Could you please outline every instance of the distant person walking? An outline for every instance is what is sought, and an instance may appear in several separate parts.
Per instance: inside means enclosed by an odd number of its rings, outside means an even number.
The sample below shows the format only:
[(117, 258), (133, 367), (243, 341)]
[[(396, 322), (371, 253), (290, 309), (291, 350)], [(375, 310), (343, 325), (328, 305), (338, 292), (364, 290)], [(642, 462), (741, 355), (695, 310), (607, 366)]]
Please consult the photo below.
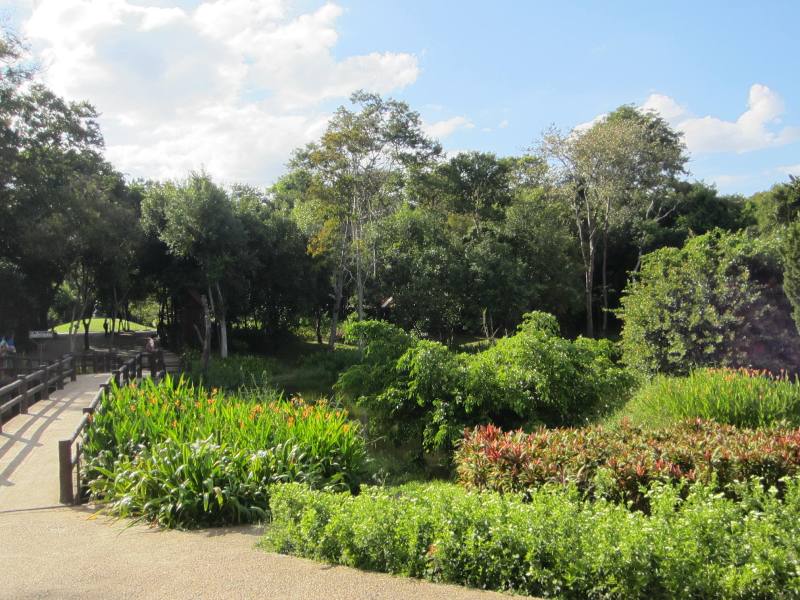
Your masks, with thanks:
[(109, 335), (109, 326), (108, 321), (109, 320), (105, 319), (103, 325), (104, 333), (105, 337), (108, 337)]

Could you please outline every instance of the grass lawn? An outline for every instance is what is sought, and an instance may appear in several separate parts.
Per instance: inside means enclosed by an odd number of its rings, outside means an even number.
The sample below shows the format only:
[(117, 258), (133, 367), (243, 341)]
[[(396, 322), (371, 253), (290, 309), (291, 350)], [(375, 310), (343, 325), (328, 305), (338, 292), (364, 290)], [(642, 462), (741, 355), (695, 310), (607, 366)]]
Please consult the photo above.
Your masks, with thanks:
[[(104, 318), (92, 318), (89, 330), (92, 333), (103, 333), (104, 331), (103, 326)], [(132, 322), (128, 322), (131, 331), (151, 331), (155, 328)], [(69, 334), (69, 323), (63, 323), (54, 328), (57, 333), (62, 334)], [(78, 333), (84, 333), (83, 323), (79, 321)], [(109, 329), (111, 325), (111, 320), (108, 319)]]

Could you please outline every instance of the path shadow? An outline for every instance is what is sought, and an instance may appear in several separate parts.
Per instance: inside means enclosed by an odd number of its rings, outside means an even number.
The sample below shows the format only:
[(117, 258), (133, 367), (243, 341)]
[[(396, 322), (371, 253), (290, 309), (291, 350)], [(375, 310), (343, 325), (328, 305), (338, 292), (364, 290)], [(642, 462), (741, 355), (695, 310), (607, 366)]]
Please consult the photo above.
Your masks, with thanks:
[[(16, 444), (22, 443), (23, 446), (0, 474), (0, 487), (9, 487), (14, 485), (10, 477), (34, 449), (41, 446), (40, 440), (49, 425), (57, 419), (77, 402), (83, 394), (61, 398), (51, 398), (47, 400), (40, 400), (31, 406), (39, 408), (40, 403), (50, 401), (35, 413), (30, 412), (26, 415), (18, 415), (13, 418), (27, 417), (27, 422), (19, 430), (12, 434), (4, 432), (0, 433), (0, 437), (6, 440), (0, 448), (0, 459), (13, 449)], [(34, 426), (37, 421), (41, 421), (41, 423), (29, 438), (25, 438), (25, 433)], [(58, 405), (58, 409), (47, 415), (46, 413)], [(54, 457), (56, 451), (54, 447)]]

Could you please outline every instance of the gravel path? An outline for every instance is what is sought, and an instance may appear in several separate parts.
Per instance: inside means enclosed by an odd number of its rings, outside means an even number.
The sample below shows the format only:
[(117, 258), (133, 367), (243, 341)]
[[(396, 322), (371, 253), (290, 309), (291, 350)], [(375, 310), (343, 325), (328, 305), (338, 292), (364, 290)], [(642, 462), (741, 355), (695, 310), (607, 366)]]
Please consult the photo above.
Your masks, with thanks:
[(331, 566), (254, 549), (262, 530), (255, 527), (213, 529), (196, 532), (163, 531), (109, 519), (94, 513), (90, 507), (67, 507), (58, 505), (57, 440), (70, 434), (81, 418), (81, 408), (89, 403), (105, 375), (84, 375), (31, 407), (28, 415), (18, 415), (4, 425), (0, 438), (0, 598), (114, 599), (123, 598), (183, 599), (212, 598), (326, 599), (414, 600), (437, 599), (502, 599), (508, 596)]
[(36, 598), (81, 599), (146, 598), (171, 600), (205, 598), (242, 599), (246, 598), (343, 600), (348, 599), (395, 600), (452, 599), (457, 600), (506, 599), (510, 596), (331, 566), (253, 549), (262, 530), (256, 527), (203, 530), (198, 532), (163, 531), (140, 526), (131, 527), (125, 522), (114, 523), (85, 508), (58, 508), (0, 513), (0, 597), (18, 599)]

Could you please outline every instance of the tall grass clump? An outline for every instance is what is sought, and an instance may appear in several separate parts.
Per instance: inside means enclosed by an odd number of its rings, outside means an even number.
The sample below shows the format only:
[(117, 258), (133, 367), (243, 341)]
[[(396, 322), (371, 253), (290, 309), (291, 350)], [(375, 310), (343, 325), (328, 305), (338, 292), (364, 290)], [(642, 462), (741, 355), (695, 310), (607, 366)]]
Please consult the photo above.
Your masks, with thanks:
[(230, 396), (216, 389), (208, 390), (183, 379), (166, 379), (158, 385), (147, 379), (138, 386), (112, 387), (93, 420), (84, 447), (86, 462), (84, 473), (91, 495), (116, 515), (137, 517), (169, 527), (188, 527), (248, 522), (263, 519), (269, 506), (267, 487), (275, 482), (302, 481), (316, 488), (356, 490), (365, 468), (366, 454), (358, 423), (349, 420), (346, 412), (321, 403), (309, 404), (298, 398), (287, 400), (275, 392), (253, 392)]
[(793, 425), (800, 425), (800, 381), (789, 378), (786, 374), (773, 375), (765, 371), (756, 371), (745, 369), (697, 369), (685, 377), (657, 376), (641, 388), (620, 414), (638, 425), (661, 426), (689, 418), (713, 419), (717, 422), (745, 427), (761, 427), (783, 422)]
[(755, 482), (740, 483), (739, 501), (719, 496), (707, 484), (676, 485), (654, 484), (646, 490), (653, 508), (649, 515), (603, 500), (586, 502), (571, 488), (547, 486), (527, 495), (467, 491), (451, 484), (415, 484), (392, 488), (364, 487), (359, 495), (319, 492), (297, 484), (275, 486), (272, 492), (272, 521), (261, 544), (268, 549), (353, 567), (541, 597), (573, 598), (670, 599), (796, 598), (800, 592), (800, 575), (797, 566), (800, 549), (800, 481), (787, 477), (783, 497)]
[(265, 388), (274, 387), (273, 379), (279, 368), (276, 360), (262, 356), (242, 354), (233, 354), (224, 359), (215, 359), (209, 362), (208, 368), (203, 372), (201, 358), (195, 351), (184, 355), (184, 361), (186, 365), (185, 375), (196, 384), (211, 388), (221, 388), (225, 390), (234, 391), (246, 388)]

